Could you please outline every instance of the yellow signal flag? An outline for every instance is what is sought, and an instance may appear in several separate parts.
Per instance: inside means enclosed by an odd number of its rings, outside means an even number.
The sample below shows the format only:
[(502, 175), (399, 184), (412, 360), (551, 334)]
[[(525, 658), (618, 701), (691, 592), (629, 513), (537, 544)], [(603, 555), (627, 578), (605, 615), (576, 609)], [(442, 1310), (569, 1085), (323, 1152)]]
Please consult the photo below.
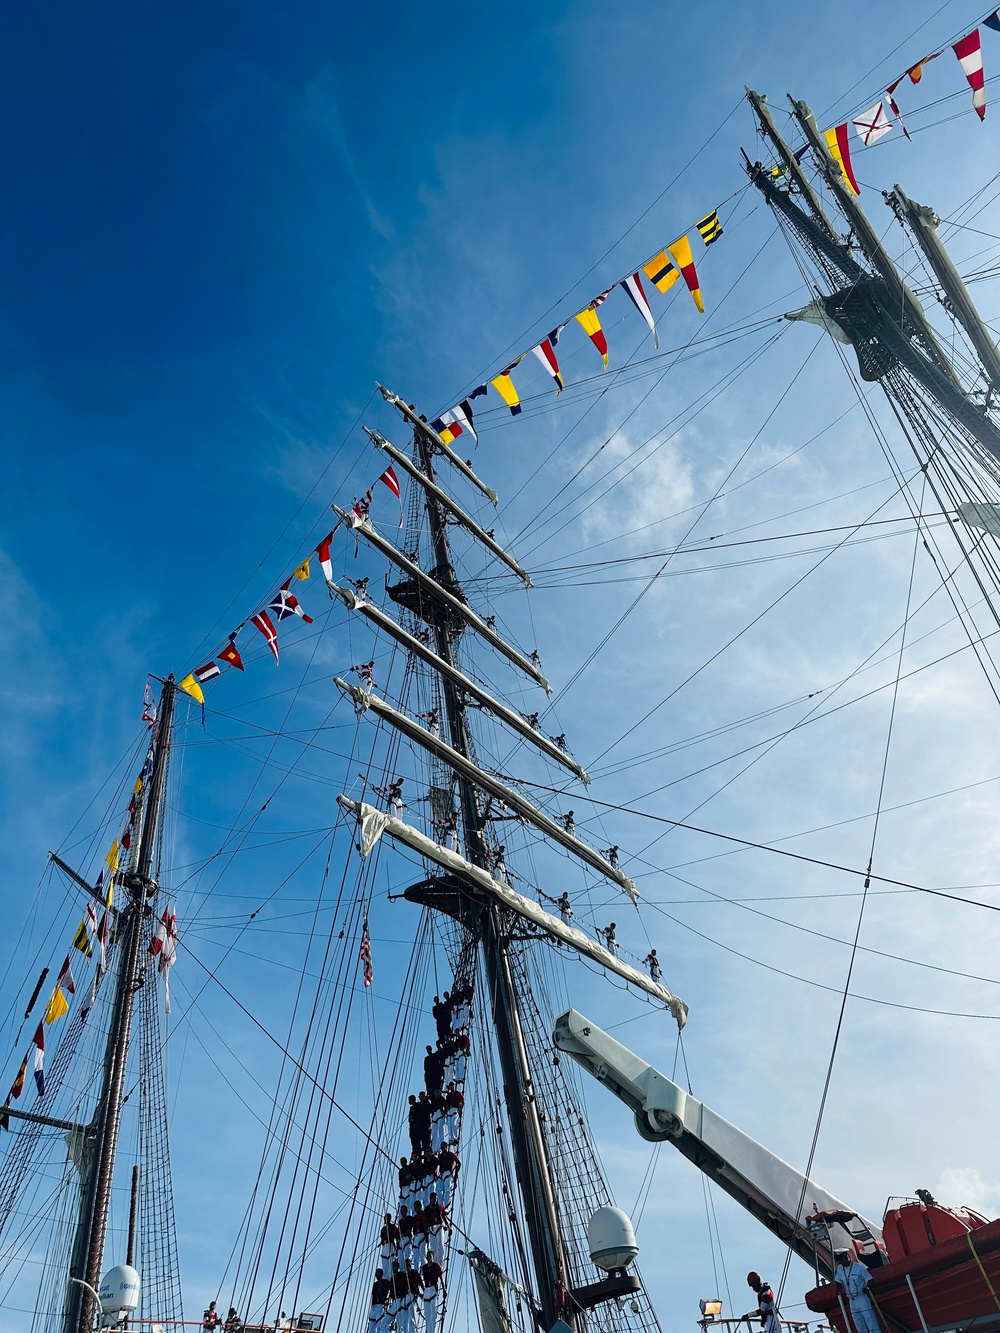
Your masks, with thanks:
[(575, 317), (602, 356), (604, 367), (606, 370), (609, 362), (607, 342), (595, 309), (589, 307), (583, 311), (579, 312)]
[(699, 312), (704, 313), (704, 306), (693, 258), (691, 246), (688, 237), (684, 235), (672, 244), (668, 249), (687, 285), (697, 308)]
[(52, 1024), (67, 1013), (69, 1009), (69, 1004), (61, 988), (56, 986), (47, 1004), (43, 1017), (46, 1024)]
[(522, 411), (518, 394), (509, 373), (513, 365), (495, 377), (490, 381), (510, 410), (512, 415), (517, 415)]
[(307, 556), (300, 565), (295, 569), (294, 574), (295, 578), (301, 581), (305, 581), (309, 579), (310, 575), (310, 560)]
[(643, 270), (652, 282), (662, 293), (666, 293), (680, 277), (680, 272), (673, 264), (665, 249), (643, 266)]
[(143, 788), (143, 782), (142, 778), (137, 778), (133, 788), (133, 795), (139, 795)]
[(178, 683), (177, 688), (183, 691), (200, 704), (204, 705), (204, 695), (200, 685), (192, 673), (188, 675)]
[(842, 179), (846, 186), (856, 196), (860, 196), (860, 189), (854, 174), (851, 161), (847, 123), (824, 131), (824, 138), (831, 155), (839, 167)]
[(112, 875), (116, 873), (119, 865), (120, 849), (119, 841), (116, 839), (113, 843), (106, 857), (106, 863)]

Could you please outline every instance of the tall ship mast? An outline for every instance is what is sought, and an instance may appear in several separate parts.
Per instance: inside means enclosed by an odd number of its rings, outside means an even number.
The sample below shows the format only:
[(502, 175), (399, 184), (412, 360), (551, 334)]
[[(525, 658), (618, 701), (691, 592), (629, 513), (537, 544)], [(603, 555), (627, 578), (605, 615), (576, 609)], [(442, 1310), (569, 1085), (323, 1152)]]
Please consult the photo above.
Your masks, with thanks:
[[(1000, 1226), (974, 1209), (940, 1204), (925, 1190), (876, 1217), (819, 1180), (813, 1161), (791, 1164), (694, 1094), (681, 1039), (689, 1008), (666, 981), (654, 948), (622, 952), (613, 918), (636, 922), (651, 842), (625, 851), (612, 840), (626, 815), (793, 859), (797, 853), (693, 824), (697, 805), (682, 818), (592, 795), (590, 784), (609, 774), (579, 760), (548, 706), (553, 689), (537, 646), (498, 623), (501, 594), (543, 582), (528, 551), (498, 535), (501, 494), (436, 420), (380, 384), (382, 416), (362, 428), (401, 511), (398, 533), (373, 510), (371, 489), (322, 517), (333, 528), (196, 669), (161, 680), (113, 799), (121, 824), (96, 878), (96, 832), (81, 864), (63, 846), (50, 868), (81, 920), (53, 986), (46, 966), (13, 1026), (15, 1077), (0, 1116), (9, 1136), (0, 1165), (0, 1255), (39, 1267), (32, 1333), (86, 1333), (94, 1327), (168, 1329), (193, 1323), (237, 1333), (446, 1333), (477, 1318), (484, 1333), (655, 1333), (661, 1326), (636, 1263), (636, 1238), (601, 1165), (583, 1091), (592, 1080), (626, 1107), (642, 1142), (669, 1145), (808, 1271), (807, 1308), (842, 1333), (864, 1333), (835, 1278), (845, 1255), (868, 1269), (887, 1333), (1000, 1328)], [(937, 233), (937, 217), (896, 187), (885, 200), (932, 272), (964, 352), (949, 347), (850, 191), (807, 106), (791, 102), (801, 148), (780, 133), (765, 98), (748, 92), (767, 160), (744, 153), (745, 172), (788, 240), (812, 299), (783, 322), (812, 323), (832, 337), (888, 460), (914, 545), (891, 701), (895, 712), (920, 541), (930, 551), (930, 517), (954, 539), (957, 559), (934, 570), (990, 686), (1000, 687), (965, 581), (1000, 626), (1000, 353)], [(271, 1059), (255, 1158), (227, 1140), (228, 1122), (207, 1099), (200, 1131), (231, 1153), (225, 1207), (205, 1207), (203, 1223), (232, 1242), (212, 1300), (183, 1308), (168, 1119), (169, 986), (178, 943), (176, 896), (247, 849), (266, 855), (266, 870), (245, 876), (254, 908), (199, 921), (218, 879), (191, 913), (187, 1021), (207, 988), (226, 999)], [(188, 861), (169, 851), (166, 829), (179, 808), (178, 749), (246, 741), (208, 726), (257, 728), (271, 789), (258, 792), (259, 773), (208, 855)], [(214, 925), (231, 932), (221, 957), (231, 959), (284, 886), (274, 847), (304, 835), (319, 866), (297, 961), (279, 958), (282, 917), (265, 949), (294, 976), (287, 1012), (268, 993), (242, 994), (197, 949)], [(211, 709), (220, 678), (260, 659), (278, 665), (286, 630), (315, 624), (314, 650), (328, 698), (301, 729), (286, 725), (293, 706), (273, 727)], [(670, 1074), (578, 1009), (565, 980), (585, 974), (619, 995), (676, 1045)], [(300, 777), (328, 792), (319, 829), (279, 829), (253, 843), (273, 800)], [(883, 873), (873, 833), (866, 863), (811, 862), (861, 883), (862, 915), (872, 882), (951, 900), (957, 895)], [(903, 470), (866, 395), (877, 384), (915, 459)], [(373, 953), (395, 945), (391, 1019), (376, 1012)], [(701, 291), (676, 242), (669, 250), (698, 304)], [(713, 1267), (722, 1236), (705, 1193)], [(379, 939), (375, 913), (404, 931), (405, 939)], [(314, 745), (324, 769), (301, 775), (299, 761)], [(588, 306), (590, 340), (611, 287)], [(38, 1094), (33, 1110), (22, 1101), (30, 1063)], [(719, 1297), (702, 1303), (703, 1329), (718, 1317)], [(45, 1218), (47, 1239), (34, 1250), (35, 1213)], [(595, 811), (581, 832), (572, 803)], [(220, 1044), (240, 1057), (234, 1024)], [(248, 1082), (264, 1088), (261, 1068), (245, 1066)], [(50, 1200), (38, 1182), (59, 1174)]]

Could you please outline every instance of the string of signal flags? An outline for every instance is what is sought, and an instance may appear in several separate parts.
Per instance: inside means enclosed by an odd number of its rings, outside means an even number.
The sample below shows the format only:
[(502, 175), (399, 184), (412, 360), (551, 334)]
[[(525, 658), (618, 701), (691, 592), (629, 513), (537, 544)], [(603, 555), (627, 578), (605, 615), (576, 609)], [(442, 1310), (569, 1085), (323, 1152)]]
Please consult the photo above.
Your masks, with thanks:
[[(513, 370), (532, 352), (555, 385), (555, 393), (559, 394), (565, 386), (556, 350), (565, 329), (577, 321), (602, 358), (604, 370), (609, 366), (608, 342), (597, 312), (614, 290), (620, 287), (647, 324), (657, 348), (659, 344), (656, 322), (643, 283), (643, 276), (664, 295), (682, 278), (699, 312), (704, 313), (705, 308), (688, 232), (604, 290), (579, 311), (555, 327), (538, 343), (526, 349), (500, 372), (475, 388), (463, 399), (430, 423), (447, 445), (466, 433), (478, 444), (472, 404), (478, 399), (487, 396), (492, 385), (513, 416), (522, 412), (520, 397), (512, 377)], [(711, 246), (724, 234), (718, 207), (698, 221), (694, 226), (706, 247)]]
[[(39, 1022), (0, 1109), (0, 1130), (10, 1130), (11, 1102), (19, 1100), (23, 1093), (30, 1059), (38, 1099), (46, 1094), (45, 1059), (47, 1029), (62, 1020), (71, 1010), (71, 998), (78, 993), (71, 960), (91, 962), (96, 952), (97, 960), (91, 981), (79, 1002), (80, 1020), (85, 1023), (96, 1001), (97, 991), (106, 972), (111, 920), (114, 910), (114, 889), (122, 855), (130, 850), (145, 789), (153, 770), (154, 748), (150, 743), (140, 772), (133, 786), (129, 802), (119, 830), (110, 847), (96, 885), (91, 890), (93, 901), (87, 903), (84, 915), (74, 934)], [(175, 961), (178, 936), (176, 914), (168, 905), (154, 930), (147, 953), (147, 963), (151, 966), (154, 959), (165, 982), (165, 1008), (170, 1013), (169, 971)], [(40, 976), (24, 1013), (25, 1021), (30, 1017), (50, 971), (46, 967)], [(147, 683), (142, 719), (151, 727), (156, 723), (156, 709)], [(97, 916), (96, 903), (103, 903), (101, 918)]]
[[(882, 98), (857, 116), (824, 132), (824, 138), (848, 188), (858, 197), (860, 191), (851, 160), (851, 126), (863, 148), (871, 147), (898, 126), (908, 141), (912, 138), (904, 123), (896, 97), (897, 91), (906, 81), (915, 86), (921, 82), (926, 67), (948, 49), (947, 45), (926, 55), (905, 70), (889, 84)], [(972, 105), (981, 122), (985, 119), (986, 107), (985, 80), (979, 24), (972, 31), (950, 45), (972, 91)], [(981, 21), (981, 25), (1000, 34), (1000, 8), (988, 13)], [(780, 162), (771, 172), (777, 178), (787, 173), (788, 165)], [(796, 161), (808, 150), (806, 146), (796, 153)]]
[[(621, 287), (646, 322), (658, 348), (657, 326), (644, 288), (641, 274), (664, 295), (682, 278), (699, 312), (704, 313), (704, 301), (687, 231), (633, 271), (601, 292), (586, 307), (560, 324), (538, 343), (525, 351), (497, 375), (468, 394), (465, 399), (429, 423), (447, 445), (463, 434), (471, 437), (479, 445), (472, 402), (486, 395), (491, 384), (514, 416), (523, 410), (511, 373), (530, 351), (534, 353), (554, 382), (557, 395), (565, 387), (556, 352), (562, 333), (574, 320), (578, 322), (602, 358), (605, 370), (609, 363), (608, 345), (597, 311), (616, 287)], [(280, 657), (278, 626), (283, 620), (298, 618), (310, 625), (313, 621), (291, 588), (310, 579), (312, 560), (318, 561), (331, 597), (335, 596), (330, 545), (341, 524), (340, 520), (315, 549), (300, 562), (265, 604), (230, 633), (224, 647), (178, 682), (177, 687), (201, 706), (203, 723), (205, 706), (204, 685), (223, 674), (224, 669), (245, 671), (244, 659), (237, 645), (237, 637), (248, 624), (262, 635), (277, 665)], [(394, 467), (389, 466), (350, 508), (357, 521), (368, 521), (376, 487), (380, 482), (397, 498), (402, 526), (403, 516), (400, 486)], [(717, 208), (694, 224), (705, 247), (710, 247), (724, 234)], [(367, 590), (367, 579), (352, 581), (360, 596)]]

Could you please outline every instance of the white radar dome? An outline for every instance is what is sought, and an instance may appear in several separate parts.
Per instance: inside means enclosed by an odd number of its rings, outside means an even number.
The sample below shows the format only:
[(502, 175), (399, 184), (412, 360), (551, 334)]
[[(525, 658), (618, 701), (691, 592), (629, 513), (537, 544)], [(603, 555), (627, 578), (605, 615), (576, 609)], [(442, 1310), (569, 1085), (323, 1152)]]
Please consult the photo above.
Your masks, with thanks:
[(139, 1301), (140, 1281), (138, 1272), (130, 1265), (124, 1264), (115, 1266), (105, 1274), (100, 1283), (99, 1296), (102, 1309), (105, 1314), (136, 1310)]
[(627, 1214), (619, 1208), (604, 1207), (597, 1210), (590, 1219), (587, 1226), (587, 1236), (590, 1255), (596, 1266), (608, 1272), (626, 1268), (636, 1257), (639, 1251), (632, 1223)]

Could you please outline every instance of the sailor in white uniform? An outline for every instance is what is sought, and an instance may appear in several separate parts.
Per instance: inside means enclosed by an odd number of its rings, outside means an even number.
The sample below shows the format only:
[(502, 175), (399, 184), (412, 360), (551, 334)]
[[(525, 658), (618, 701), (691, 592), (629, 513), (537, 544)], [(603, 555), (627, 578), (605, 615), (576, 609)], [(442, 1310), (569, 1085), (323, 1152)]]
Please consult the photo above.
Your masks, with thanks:
[(835, 1281), (839, 1284), (847, 1298), (857, 1333), (881, 1333), (879, 1322), (868, 1289), (871, 1275), (868, 1269), (855, 1258), (849, 1250), (839, 1250), (835, 1252), (836, 1264)]

